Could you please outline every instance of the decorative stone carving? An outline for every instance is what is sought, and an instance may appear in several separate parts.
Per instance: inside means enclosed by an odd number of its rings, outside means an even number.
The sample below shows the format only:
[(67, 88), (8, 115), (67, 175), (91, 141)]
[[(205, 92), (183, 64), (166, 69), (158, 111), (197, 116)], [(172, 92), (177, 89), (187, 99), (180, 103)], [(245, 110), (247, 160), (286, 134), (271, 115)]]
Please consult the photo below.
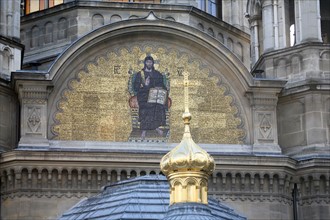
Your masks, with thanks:
[[(289, 172), (281, 170), (289, 164), (276, 164), (280, 167), (272, 167), (271, 171), (265, 173), (262, 168), (252, 169), (251, 167), (244, 171), (238, 170), (225, 171), (222, 169), (215, 171), (214, 176), (210, 177), (209, 186), (209, 192), (224, 201), (238, 201), (259, 202), (266, 201), (274, 203), (291, 204), (292, 197), (291, 195), (293, 184), (299, 180), (298, 186), (299, 192), (299, 202), (302, 206), (317, 203), (329, 204), (329, 174), (326, 169), (317, 175), (312, 175), (313, 170), (308, 171), (306, 175), (299, 175), (299, 168), (297, 167)], [(0, 170), (0, 175), (2, 186), (2, 199), (5, 200), (9, 198), (26, 196), (29, 197), (33, 196), (63, 197), (71, 198), (76, 196), (83, 192), (90, 193), (95, 193), (99, 191), (100, 187), (112, 183), (132, 177), (158, 173), (160, 172), (156, 167), (147, 169), (140, 167), (134, 167), (123, 170), (117, 167), (101, 167), (93, 169), (77, 167), (75, 164), (67, 164), (66, 168), (57, 167), (52, 165), (37, 166), (31, 164), (14, 167), (4, 168)], [(193, 178), (185, 178), (187, 179), (179, 183), (184, 187), (188, 187), (190, 182), (197, 180)], [(76, 193), (70, 193), (73, 189), (77, 189)], [(57, 194), (60, 188), (61, 193)], [(35, 190), (41, 188), (45, 190)], [(135, 175), (126, 175), (130, 173)], [(317, 200), (315, 195), (318, 195)]]
[(271, 140), (274, 138), (272, 134), (272, 123), (273, 125), (272, 118), (272, 114), (268, 113), (260, 113), (258, 114), (259, 128), (258, 139)]
[(276, 89), (267, 91), (263, 89), (259, 88), (251, 92), (252, 93), (247, 93), (247, 97), (249, 98), (251, 105), (253, 113), (254, 140), (253, 147), (253, 152), (264, 152), (281, 153), (281, 150), (278, 145), (277, 134), (277, 124), (276, 113), (277, 99), (278, 101), (277, 94), (281, 91)]
[(267, 138), (269, 134), (269, 132), (271, 128), (271, 123), (269, 119), (270, 119), (270, 114), (260, 114), (258, 115), (262, 117), (260, 124), (260, 129), (262, 133), (262, 136), (265, 138)]
[(41, 117), (41, 108), (38, 108), (34, 106), (32, 107), (28, 107), (28, 118), (27, 123), (29, 128), (32, 133), (36, 133), (39, 129), (40, 131)]
[(49, 146), (46, 134), (47, 134), (47, 119), (46, 121), (47, 113), (47, 102), (48, 96), (51, 90), (50, 84), (47, 82), (39, 82), (35, 84), (32, 82), (25, 82), (23, 84), (18, 83), (16, 89), (19, 95), (19, 100), (21, 104), (21, 138), (18, 146)]

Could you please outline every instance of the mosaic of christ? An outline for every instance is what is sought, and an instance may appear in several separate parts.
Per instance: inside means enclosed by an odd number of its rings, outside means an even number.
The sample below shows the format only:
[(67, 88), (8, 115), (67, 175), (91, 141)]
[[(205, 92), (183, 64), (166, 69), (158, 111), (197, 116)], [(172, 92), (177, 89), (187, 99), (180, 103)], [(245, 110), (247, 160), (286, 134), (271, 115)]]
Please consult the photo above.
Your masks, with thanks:
[(129, 100), (129, 104), (132, 112), (132, 132), (130, 136), (130, 141), (166, 141), (169, 135), (169, 109), (171, 105), (171, 100), (169, 97), (170, 86), (169, 85), (169, 73), (160, 73), (155, 67), (155, 61), (152, 55), (146, 55), (143, 61), (143, 68), (137, 71), (129, 70), (130, 76), (128, 87), (131, 96)]

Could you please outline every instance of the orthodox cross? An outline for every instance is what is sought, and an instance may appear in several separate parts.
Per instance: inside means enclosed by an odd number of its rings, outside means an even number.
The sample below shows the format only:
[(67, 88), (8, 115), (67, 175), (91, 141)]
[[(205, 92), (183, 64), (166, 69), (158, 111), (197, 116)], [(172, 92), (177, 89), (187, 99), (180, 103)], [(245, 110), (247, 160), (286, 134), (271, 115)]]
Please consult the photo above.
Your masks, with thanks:
[[(198, 80), (189, 80), (189, 72), (184, 71), (182, 75), (183, 75), (184, 79), (183, 81), (184, 91), (184, 100), (185, 112), (189, 112), (189, 92), (188, 88), (192, 86), (200, 86), (201, 84), (202, 83)], [(177, 85), (182, 85), (181, 83), (177, 83)]]
[(189, 89), (188, 91), (189, 83), (189, 74), (188, 72), (184, 72), (183, 74), (184, 78), (184, 99), (185, 113), (188, 113), (189, 111)]

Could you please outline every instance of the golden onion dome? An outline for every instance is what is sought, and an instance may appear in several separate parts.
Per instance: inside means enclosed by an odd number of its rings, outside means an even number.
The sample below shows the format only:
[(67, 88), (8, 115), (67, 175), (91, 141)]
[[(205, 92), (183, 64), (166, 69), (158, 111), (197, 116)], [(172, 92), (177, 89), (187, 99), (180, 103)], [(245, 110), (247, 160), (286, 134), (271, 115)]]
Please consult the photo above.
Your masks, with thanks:
[(208, 175), (212, 174), (213, 170), (215, 169), (215, 165), (214, 160), (208, 153), (196, 144), (192, 139), (189, 126), (191, 118), (191, 114), (189, 112), (185, 112), (182, 117), (184, 121), (185, 127), (185, 131), (182, 140), (179, 145), (174, 148), (163, 157), (160, 164), (161, 171), (167, 176), (172, 173), (184, 171), (193, 171), (202, 172)]

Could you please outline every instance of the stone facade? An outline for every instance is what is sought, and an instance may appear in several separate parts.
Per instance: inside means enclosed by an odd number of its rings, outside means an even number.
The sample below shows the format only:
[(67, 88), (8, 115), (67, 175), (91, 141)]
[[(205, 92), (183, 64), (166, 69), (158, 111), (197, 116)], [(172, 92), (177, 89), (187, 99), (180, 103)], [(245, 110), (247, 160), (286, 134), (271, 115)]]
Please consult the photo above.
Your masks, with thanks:
[(0, 107), (0, 152), (10, 150), (16, 147), (18, 131), (17, 129), (18, 115), (18, 106), (17, 97), (10, 82), (11, 76), (11, 72), (21, 69), (21, 64), (22, 50), (24, 50), (24, 45), (21, 44), (19, 40), (20, 18), (20, 10), (19, 6), (20, 2), (19, 0), (15, 0), (11, 1), (0, 1)]
[[(329, 47), (322, 42), (321, 34), (320, 1), (297, 1), (293, 2), (279, 1), (262, 1), (262, 4), (250, 4), (250, 22), (257, 24), (250, 31), (256, 35), (252, 44), (257, 45), (253, 51), (252, 57), (258, 61), (251, 72), (260, 73), (258, 77), (265, 78), (274, 78), (288, 81), (283, 89), (279, 99), (278, 110), (279, 142), (284, 153), (291, 156), (298, 157), (314, 154), (329, 154), (329, 140), (327, 135), (329, 128), (328, 122), (329, 108), (327, 108), (329, 100), (329, 85), (330, 81), (329, 56)], [(288, 46), (289, 38), (280, 37), (280, 29), (283, 33), (288, 32), (289, 25), (294, 25), (295, 29), (294, 39), (296, 44), (291, 47)], [(269, 19), (264, 19), (261, 15), (265, 12), (272, 14)], [(288, 13), (280, 13), (285, 8), (285, 4), (291, 3), (291, 8), (286, 6)], [(295, 13), (295, 18), (290, 17), (290, 12), (294, 9)], [(272, 24), (277, 25), (271, 30), (266, 30)], [(264, 33), (261, 40), (256, 33)], [(275, 13), (276, 11), (283, 21), (279, 20)]]
[[(123, 150), (119, 152), (108, 153), (100, 152), (80, 152), (54, 151), (35, 152), (21, 151), (3, 153), (2, 159), (3, 168), (2, 189), (3, 206), (7, 208), (2, 210), (3, 215), (15, 219), (32, 219), (42, 215), (55, 218), (83, 198), (93, 195), (99, 192), (102, 186), (125, 179), (148, 174), (156, 174), (160, 172), (159, 161), (164, 154), (158, 153), (153, 153), (149, 150), (143, 154), (133, 154), (128, 151)], [(217, 168), (209, 180), (209, 193), (234, 208), (237, 212), (245, 215), (250, 219), (293, 219), (293, 202), (292, 191), (295, 186), (299, 189), (298, 200), (298, 215), (300, 219), (325, 219), (329, 214), (327, 207), (329, 203), (329, 175), (328, 170), (329, 160), (320, 158), (311, 160), (307, 162), (300, 162), (287, 157), (270, 157), (249, 155), (241, 156), (217, 156), (213, 154)], [(27, 212), (21, 212), (16, 209), (22, 205)], [(24, 164), (12, 165), (18, 160), (24, 160)], [(45, 204), (49, 204), (50, 209), (45, 209)], [(140, 163), (144, 165), (137, 167), (135, 163)], [(317, 164), (318, 172), (313, 171)], [(164, 152), (170, 148), (162, 147)], [(34, 164), (36, 160), (42, 161), (38, 164)], [(306, 208), (312, 211), (307, 213)], [(50, 159), (44, 161), (45, 157)]]
[(20, 17), (20, 7), (19, 9), (20, 1), (18, 0), (14, 0), (9, 2), (5, 1), (0, 1), (0, 63), (0, 77), (4, 79), (10, 79), (11, 71), (19, 70), (21, 67), (21, 52), (24, 46), (19, 43)]
[[(17, 40), (19, 35), (19, 18), (14, 19), (14, 26), (2, 23), (9, 13), (18, 15), (20, 1), (13, 1), (13, 13), (1, 7), (1, 25), (16, 34), (10, 35), (1, 31), (0, 48), (1, 59), (12, 63), (10, 67), (1, 65), (5, 75), (0, 82), (0, 137), (1, 219), (19, 219), (58, 218), (65, 211), (82, 199), (98, 193), (102, 186), (136, 176), (160, 173), (159, 163), (162, 156), (177, 145), (175, 137), (183, 133), (180, 123), (183, 78), (182, 71), (189, 71), (191, 83), (190, 107), (193, 117), (191, 127), (194, 140), (202, 140), (200, 145), (215, 158), (216, 169), (209, 181), (209, 194), (213, 195), (249, 219), (327, 219), (330, 214), (329, 203), (330, 132), (329, 57), (329, 45), (321, 38), (320, 13), (320, 0), (293, 1), (289, 0), (222, 0), (222, 20), (198, 9), (198, 1), (165, 1), (161, 4), (120, 3), (105, 1), (67, 0), (64, 4), (21, 17), (21, 42), (25, 47), (22, 70), (20, 70), (20, 52), (23, 47)], [(142, 55), (150, 53), (160, 60), (159, 69), (171, 73), (171, 139), (168, 143), (123, 141), (118, 131), (129, 128), (131, 118), (120, 121), (120, 113), (130, 112), (128, 105), (122, 104), (118, 98), (127, 100), (127, 82), (132, 65), (136, 70), (140, 64), (127, 59), (133, 54)], [(292, 23), (296, 25), (295, 45), (290, 46), (290, 27)], [(63, 123), (64, 114), (72, 116), (70, 123), (58, 128)], [(111, 99), (110, 104), (100, 105), (99, 100)], [(60, 136), (60, 132), (75, 132), (75, 135)], [(97, 134), (104, 133), (102, 138), (82, 134)], [(74, 124), (79, 124), (82, 131), (76, 131)], [(110, 114), (101, 108), (111, 108)], [(95, 87), (105, 90), (100, 92)]]
[[(147, 7), (140, 7), (133, 11), (125, 10), (132, 5), (128, 4), (109, 2), (95, 2), (96, 5), (82, 1), (78, 1), (58, 6), (61, 9), (50, 8), (46, 13), (41, 15), (33, 13), (22, 18), (22, 24), (21, 39), (26, 48), (23, 64), (30, 68), (36, 68), (39, 70), (44, 70), (48, 69), (52, 61), (67, 47), (73, 42), (87, 33), (101, 26), (125, 20), (136, 19), (146, 17), (151, 10), (155, 12), (159, 18), (177, 22), (188, 25), (208, 34), (217, 39), (237, 55), (244, 63), (248, 68), (249, 66), (249, 51), (242, 48), (249, 48), (249, 38), (247, 34), (231, 26), (224, 22), (220, 22), (212, 16), (193, 7), (189, 6), (157, 5), (152, 4)], [(34, 21), (41, 16), (45, 22)]]
[(0, 148), (0, 152), (9, 151), (15, 148), (17, 144), (17, 136), (18, 132), (16, 124), (18, 123), (18, 101), (16, 96), (12, 89), (6, 81), (0, 80), (0, 88), (1, 86), (0, 95)]

